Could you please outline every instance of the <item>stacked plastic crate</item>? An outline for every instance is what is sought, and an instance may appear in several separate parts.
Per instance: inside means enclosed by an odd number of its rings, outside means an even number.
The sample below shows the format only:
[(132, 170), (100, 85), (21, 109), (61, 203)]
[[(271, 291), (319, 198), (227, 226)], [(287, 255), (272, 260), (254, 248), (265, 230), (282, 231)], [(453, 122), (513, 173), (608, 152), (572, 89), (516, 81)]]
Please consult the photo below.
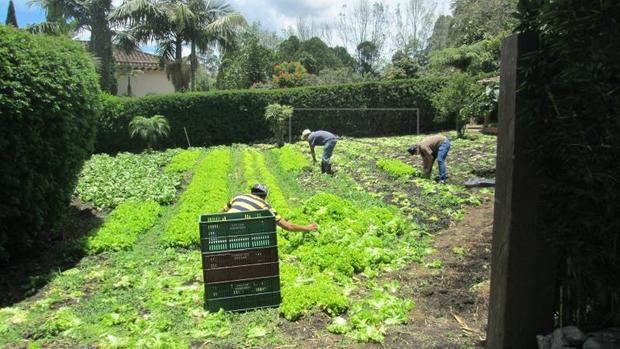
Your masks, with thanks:
[(275, 218), (269, 210), (202, 215), (199, 220), (205, 292), (205, 309), (211, 311), (217, 311), (221, 308), (227, 311), (240, 311), (279, 306), (281, 301), (280, 292), (279, 266)]

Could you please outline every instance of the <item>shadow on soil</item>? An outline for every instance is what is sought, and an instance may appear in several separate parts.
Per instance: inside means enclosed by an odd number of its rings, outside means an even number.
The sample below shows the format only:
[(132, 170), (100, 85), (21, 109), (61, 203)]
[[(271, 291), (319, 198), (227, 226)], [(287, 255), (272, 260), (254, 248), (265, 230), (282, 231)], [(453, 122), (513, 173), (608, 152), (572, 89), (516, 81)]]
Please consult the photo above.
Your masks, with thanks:
[(102, 224), (102, 218), (96, 211), (78, 202), (73, 202), (62, 227), (62, 236), (55, 240), (43, 242), (35, 245), (28, 249), (13, 252), (10, 261), (0, 263), (0, 307), (11, 306), (33, 295), (47, 284), (50, 278), (54, 273), (63, 271), (76, 265), (85, 255), (81, 238)]

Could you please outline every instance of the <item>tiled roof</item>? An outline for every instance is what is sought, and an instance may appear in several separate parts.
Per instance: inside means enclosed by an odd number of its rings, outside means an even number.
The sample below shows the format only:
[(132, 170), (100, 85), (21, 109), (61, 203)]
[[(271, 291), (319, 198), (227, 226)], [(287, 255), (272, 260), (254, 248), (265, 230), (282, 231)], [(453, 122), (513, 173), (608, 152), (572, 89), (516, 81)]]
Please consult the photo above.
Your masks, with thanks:
[[(116, 64), (123, 65), (129, 65), (132, 69), (141, 70), (157, 70), (162, 69), (160, 65), (160, 60), (159, 56), (147, 53), (137, 50), (127, 53), (121, 50), (114, 48), (113, 51), (113, 57)], [(79, 40), (80, 44), (88, 50), (89, 41)]]
[(158, 56), (151, 54), (135, 50), (130, 53), (123, 52), (123, 51), (114, 49), (113, 54), (114, 59), (116, 64), (123, 65), (129, 65), (132, 69), (141, 70), (160, 70), (160, 61)]

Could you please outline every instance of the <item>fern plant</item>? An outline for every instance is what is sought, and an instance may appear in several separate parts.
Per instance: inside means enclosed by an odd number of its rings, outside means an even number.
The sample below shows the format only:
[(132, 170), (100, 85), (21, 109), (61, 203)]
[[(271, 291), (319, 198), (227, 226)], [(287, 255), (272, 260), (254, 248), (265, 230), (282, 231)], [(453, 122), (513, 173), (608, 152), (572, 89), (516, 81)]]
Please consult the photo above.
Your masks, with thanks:
[(145, 141), (147, 148), (150, 151), (153, 145), (162, 139), (166, 138), (170, 131), (170, 126), (168, 120), (162, 115), (155, 115), (150, 118), (139, 116), (134, 117), (129, 124), (129, 129), (131, 138), (138, 136)]

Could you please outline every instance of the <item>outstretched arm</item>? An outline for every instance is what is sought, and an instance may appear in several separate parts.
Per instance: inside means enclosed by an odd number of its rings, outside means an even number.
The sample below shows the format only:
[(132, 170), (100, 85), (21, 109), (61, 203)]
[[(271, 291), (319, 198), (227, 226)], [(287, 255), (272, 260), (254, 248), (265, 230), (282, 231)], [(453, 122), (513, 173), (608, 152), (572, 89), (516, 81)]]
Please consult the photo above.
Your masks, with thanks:
[(315, 163), (317, 162), (315, 153), (314, 146), (312, 145), (310, 145), (310, 149), (313, 161)]
[(421, 146), (419, 150), (421, 156), (423, 160), (423, 176), (426, 178), (430, 178), (434, 161), (434, 158), (432, 154), (432, 150), (429, 148), (425, 146)]
[(315, 231), (318, 229), (318, 225), (316, 223), (312, 223), (307, 225), (298, 225), (287, 221), (283, 218), (276, 223), (280, 226), (280, 227), (286, 230), (291, 231), (306, 232)]

